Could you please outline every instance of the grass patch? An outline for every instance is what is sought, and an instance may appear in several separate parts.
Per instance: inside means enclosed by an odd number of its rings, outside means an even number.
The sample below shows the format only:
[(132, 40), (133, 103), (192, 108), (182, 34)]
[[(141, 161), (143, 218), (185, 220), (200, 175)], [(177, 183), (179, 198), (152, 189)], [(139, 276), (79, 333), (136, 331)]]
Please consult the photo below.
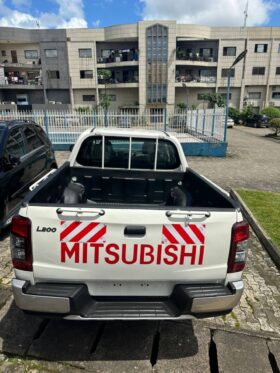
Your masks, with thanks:
[(251, 211), (261, 226), (267, 233), (270, 237), (276, 246), (280, 249), (280, 228), (279, 230), (280, 222), (280, 193), (266, 192), (262, 192), (258, 191), (241, 189), (242, 190), (237, 190), (238, 193), (244, 201)]

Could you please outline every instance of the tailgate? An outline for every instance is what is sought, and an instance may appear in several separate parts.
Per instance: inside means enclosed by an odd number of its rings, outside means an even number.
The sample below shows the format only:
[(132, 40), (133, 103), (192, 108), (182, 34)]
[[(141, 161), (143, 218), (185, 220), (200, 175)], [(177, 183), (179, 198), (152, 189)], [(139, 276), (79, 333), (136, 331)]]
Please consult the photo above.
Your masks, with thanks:
[(61, 208), (59, 212), (56, 207), (39, 207), (30, 205), (28, 209), (28, 216), (32, 222), (33, 265), (35, 282), (74, 282), (87, 284), (91, 295), (152, 295), (165, 296), (170, 294), (175, 284), (225, 281), (232, 227), (236, 220), (236, 211), (215, 211), (203, 212), (193, 211), (190, 218), (185, 212), (164, 210), (107, 208), (103, 210), (96, 208), (77, 209), (73, 208)]

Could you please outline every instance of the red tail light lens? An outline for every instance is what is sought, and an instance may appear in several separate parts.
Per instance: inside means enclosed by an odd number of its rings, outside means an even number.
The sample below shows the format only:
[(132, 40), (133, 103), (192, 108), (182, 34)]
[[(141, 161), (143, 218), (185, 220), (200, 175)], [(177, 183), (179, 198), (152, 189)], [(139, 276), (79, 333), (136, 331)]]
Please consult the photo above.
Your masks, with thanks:
[(248, 223), (243, 221), (244, 222), (237, 223), (233, 225), (232, 230), (231, 244), (228, 262), (228, 273), (232, 273), (241, 271), (244, 269), (247, 256), (248, 245), (249, 231), (249, 227)]
[(23, 270), (28, 271), (33, 271), (33, 264), (31, 238), (31, 223), (30, 219), (18, 215), (13, 217), (11, 225), (11, 236), (10, 241), (12, 261), (15, 269)]

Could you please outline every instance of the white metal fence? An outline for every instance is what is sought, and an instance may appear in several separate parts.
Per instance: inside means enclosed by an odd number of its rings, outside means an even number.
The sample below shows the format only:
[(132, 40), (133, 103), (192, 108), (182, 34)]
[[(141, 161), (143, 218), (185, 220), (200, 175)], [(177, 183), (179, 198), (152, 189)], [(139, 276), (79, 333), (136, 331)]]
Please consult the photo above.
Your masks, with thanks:
[(102, 110), (97, 110), (81, 112), (75, 111), (33, 111), (29, 112), (21, 111), (6, 112), (4, 111), (0, 112), (0, 120), (30, 120), (34, 121), (43, 127), (50, 138), (53, 144), (71, 144), (75, 142), (80, 133), (90, 127), (111, 127), (134, 128), (152, 129), (168, 131), (177, 135), (182, 142), (194, 142), (199, 141), (215, 143), (226, 141), (225, 113), (224, 109), (219, 108), (217, 109), (195, 110), (186, 110), (176, 111), (170, 115), (166, 110), (160, 109), (150, 109), (139, 115), (138, 109)]

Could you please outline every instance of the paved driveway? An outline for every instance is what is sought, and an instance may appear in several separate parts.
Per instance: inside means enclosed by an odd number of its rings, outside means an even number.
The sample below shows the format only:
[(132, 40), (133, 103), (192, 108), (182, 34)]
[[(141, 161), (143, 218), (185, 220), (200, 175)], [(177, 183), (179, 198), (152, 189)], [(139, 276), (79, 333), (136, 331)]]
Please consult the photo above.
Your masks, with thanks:
[(272, 132), (268, 129), (243, 127), (236, 127), (228, 130), (229, 145), (227, 158), (188, 157), (188, 161), (191, 167), (212, 180), (226, 189), (241, 187), (280, 192), (280, 140), (274, 140), (264, 137), (264, 135)]
[[(277, 372), (280, 364), (280, 274), (256, 238), (252, 233), (247, 266), (244, 276), (246, 290), (239, 306), (230, 314), (225, 317), (194, 321), (168, 322), (74, 322), (44, 319), (22, 313), (13, 303), (10, 290), (10, 283), (12, 276), (8, 238), (4, 238), (0, 243), (0, 372), (54, 372), (61, 371), (128, 372), (137, 371), (176, 372)], [(280, 172), (279, 167), (280, 144), (261, 137), (268, 130), (243, 128), (235, 128), (229, 132), (229, 155), (226, 159), (189, 158), (190, 166), (228, 189), (240, 186), (279, 191)], [(56, 154), (60, 163), (64, 161), (68, 154), (60, 152)]]

